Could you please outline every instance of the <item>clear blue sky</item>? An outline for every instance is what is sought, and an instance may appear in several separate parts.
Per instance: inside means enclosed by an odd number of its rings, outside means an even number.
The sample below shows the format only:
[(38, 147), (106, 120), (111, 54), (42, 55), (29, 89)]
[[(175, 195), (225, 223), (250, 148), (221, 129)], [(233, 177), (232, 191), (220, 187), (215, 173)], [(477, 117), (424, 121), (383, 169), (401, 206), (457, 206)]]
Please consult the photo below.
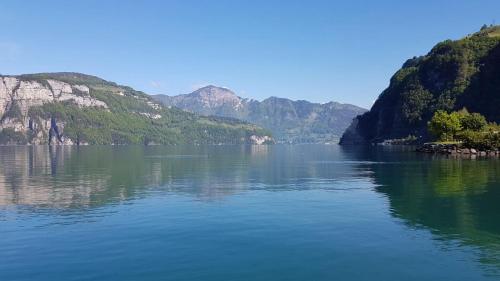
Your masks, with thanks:
[(180, 94), (190, 92), (195, 87), (210, 84), (229, 87), (242, 96), (259, 99), (275, 96), (323, 102), (334, 100), (369, 107), (379, 94), (388, 84), (389, 79), (408, 57), (425, 54), (436, 42), (446, 39), (456, 39), (479, 29), (483, 23), (500, 22), (500, 1), (496, 0), (356, 1), (256, 1), (218, 0), (204, 1), (103, 1), (14, 1), (0, 0), (0, 23), (2, 30), (0, 41), (0, 74), (16, 74), (42, 72), (73, 71), (96, 75), (149, 93)]

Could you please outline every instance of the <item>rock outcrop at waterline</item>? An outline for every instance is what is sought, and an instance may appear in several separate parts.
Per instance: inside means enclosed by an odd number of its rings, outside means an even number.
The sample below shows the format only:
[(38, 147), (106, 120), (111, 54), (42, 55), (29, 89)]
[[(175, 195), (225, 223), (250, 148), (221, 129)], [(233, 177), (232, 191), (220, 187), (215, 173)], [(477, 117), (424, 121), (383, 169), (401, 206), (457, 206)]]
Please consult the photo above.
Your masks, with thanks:
[(130, 88), (92, 76), (76, 73), (43, 73), (17, 76), (0, 76), (0, 144), (6, 145), (23, 144), (47, 144), (62, 145), (85, 144), (226, 144), (260, 143), (263, 138), (268, 144), (272, 139), (269, 132), (257, 126), (244, 122), (225, 118), (203, 117), (176, 109), (163, 106), (148, 95)]
[(416, 151), (418, 152), (436, 154), (443, 154), (455, 156), (470, 157), (500, 157), (500, 151), (496, 150), (482, 150), (474, 148), (463, 147), (462, 145), (458, 144), (434, 143), (425, 143), (417, 148)]

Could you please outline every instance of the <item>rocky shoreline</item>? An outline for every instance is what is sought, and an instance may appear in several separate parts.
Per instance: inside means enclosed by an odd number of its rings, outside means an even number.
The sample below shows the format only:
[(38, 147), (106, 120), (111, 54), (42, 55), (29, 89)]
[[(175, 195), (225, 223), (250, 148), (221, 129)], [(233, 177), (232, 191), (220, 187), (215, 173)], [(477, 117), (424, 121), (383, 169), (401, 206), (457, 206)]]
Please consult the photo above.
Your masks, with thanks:
[(469, 148), (461, 147), (460, 144), (448, 144), (430, 143), (426, 143), (416, 149), (417, 152), (425, 153), (440, 154), (450, 155), (457, 156), (466, 156), (474, 158), (475, 157), (500, 157), (500, 150), (482, 150), (474, 148)]

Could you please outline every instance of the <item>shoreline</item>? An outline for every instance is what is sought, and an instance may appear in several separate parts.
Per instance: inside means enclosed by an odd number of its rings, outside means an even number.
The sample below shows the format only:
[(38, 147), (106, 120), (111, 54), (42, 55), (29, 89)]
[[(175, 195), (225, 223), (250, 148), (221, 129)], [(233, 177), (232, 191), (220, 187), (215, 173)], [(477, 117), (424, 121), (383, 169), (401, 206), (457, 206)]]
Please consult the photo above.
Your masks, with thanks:
[(463, 157), (468, 156), (472, 158), (475, 157), (485, 157), (496, 158), (500, 157), (500, 150), (483, 150), (475, 148), (470, 148), (462, 147), (458, 144), (449, 144), (429, 143), (425, 143), (417, 148), (415, 151), (421, 153), (435, 154), (439, 154), (457, 156), (461, 156)]

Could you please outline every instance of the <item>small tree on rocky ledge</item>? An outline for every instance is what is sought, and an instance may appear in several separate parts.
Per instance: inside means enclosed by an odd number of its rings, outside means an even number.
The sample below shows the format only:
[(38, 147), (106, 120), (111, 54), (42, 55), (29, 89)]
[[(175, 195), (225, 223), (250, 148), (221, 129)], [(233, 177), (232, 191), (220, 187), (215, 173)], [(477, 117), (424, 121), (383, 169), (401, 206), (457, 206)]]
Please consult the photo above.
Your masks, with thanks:
[(438, 140), (443, 141), (450, 141), (454, 140), (455, 135), (462, 129), (460, 119), (461, 119), (458, 113), (454, 112), (450, 114), (442, 110), (438, 110), (431, 119), (428, 124), (428, 129), (431, 134), (435, 136)]
[(436, 111), (434, 115), (428, 124), (428, 131), (435, 136), (438, 141), (459, 141), (466, 147), (487, 150), (495, 150), (500, 148), (500, 139), (499, 126), (495, 123), (488, 123), (485, 118), (485, 117), (478, 113), (469, 113), (465, 108), (459, 111), (448, 113), (442, 110)]
[(468, 113), (466, 110), (464, 115), (460, 118), (461, 125), (463, 130), (468, 130), (478, 132), (484, 130), (488, 124), (485, 118), (485, 117), (478, 113)]

